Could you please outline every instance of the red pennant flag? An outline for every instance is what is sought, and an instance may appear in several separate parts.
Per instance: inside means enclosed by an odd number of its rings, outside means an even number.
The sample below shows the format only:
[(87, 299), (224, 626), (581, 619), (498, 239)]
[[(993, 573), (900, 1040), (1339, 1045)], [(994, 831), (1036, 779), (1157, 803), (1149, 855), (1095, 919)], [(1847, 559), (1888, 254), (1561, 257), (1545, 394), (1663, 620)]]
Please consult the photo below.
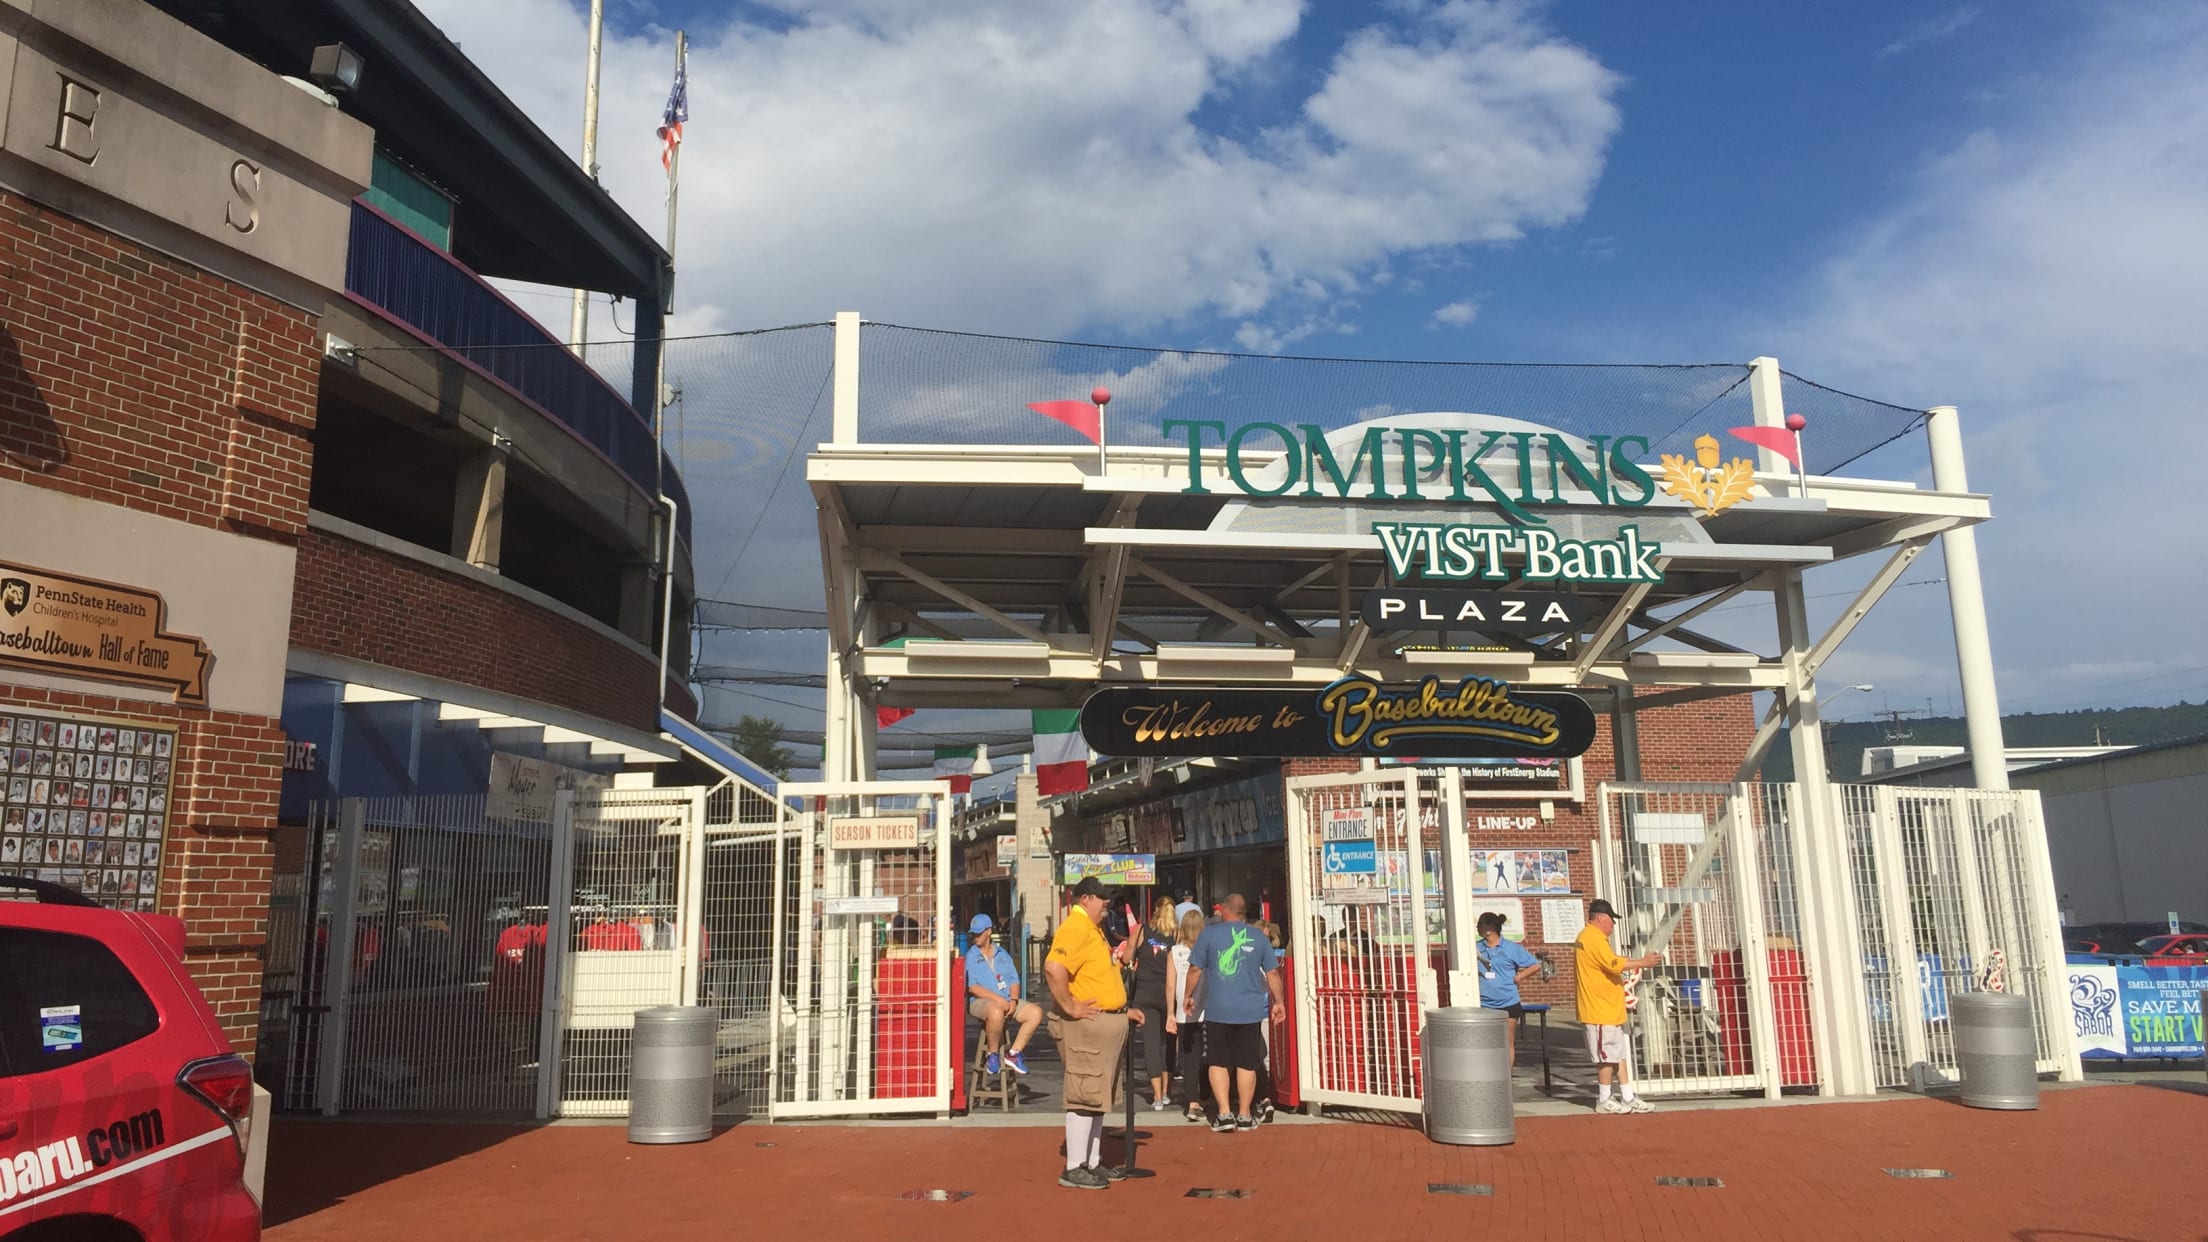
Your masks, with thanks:
[(1101, 445), (1100, 415), (1097, 406), (1092, 402), (1077, 400), (1062, 400), (1028, 403), (1029, 409), (1061, 423), (1076, 431), (1092, 442)]
[(877, 726), (881, 728), (889, 728), (916, 713), (917, 709), (898, 707), (878, 706), (876, 712)]
[(1748, 426), (1729, 429), (1729, 434), (1778, 454), (1799, 468), (1801, 464), (1796, 433), (1785, 428), (1765, 426)]

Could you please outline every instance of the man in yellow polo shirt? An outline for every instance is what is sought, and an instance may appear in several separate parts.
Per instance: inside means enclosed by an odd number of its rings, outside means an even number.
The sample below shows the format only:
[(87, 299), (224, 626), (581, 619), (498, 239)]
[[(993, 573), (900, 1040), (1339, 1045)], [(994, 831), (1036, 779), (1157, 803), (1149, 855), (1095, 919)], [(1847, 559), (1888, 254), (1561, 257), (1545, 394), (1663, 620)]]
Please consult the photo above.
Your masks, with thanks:
[[(1624, 980), (1625, 971), (1652, 967), (1663, 961), (1660, 951), (1631, 959), (1622, 958), (1613, 950), (1611, 938), (1616, 925), (1616, 912), (1606, 899), (1591, 901), (1586, 922), (1575, 943), (1575, 999), (1578, 1018), (1583, 1027), (1590, 1058), (1596, 1063), (1598, 1080), (1597, 1113), (1615, 1114), (1653, 1112), (1653, 1105), (1637, 1097), (1631, 1084), (1632, 1052), (1627, 1026)], [(1620, 1097), (1612, 1099), (1613, 1071), (1618, 1081)]]
[(1072, 908), (1054, 933), (1043, 973), (1053, 1002), (1048, 1025), (1065, 1067), (1065, 1170), (1057, 1180), (1069, 1188), (1103, 1189), (1124, 1174), (1101, 1163), (1101, 1145), (1104, 1114), (1116, 1105), (1121, 1087), (1122, 1055), (1130, 1021), (1140, 1024), (1142, 1013), (1129, 1010), (1124, 982), (1100, 927), (1108, 902), (1102, 883), (1092, 876), (1083, 878), (1072, 890)]

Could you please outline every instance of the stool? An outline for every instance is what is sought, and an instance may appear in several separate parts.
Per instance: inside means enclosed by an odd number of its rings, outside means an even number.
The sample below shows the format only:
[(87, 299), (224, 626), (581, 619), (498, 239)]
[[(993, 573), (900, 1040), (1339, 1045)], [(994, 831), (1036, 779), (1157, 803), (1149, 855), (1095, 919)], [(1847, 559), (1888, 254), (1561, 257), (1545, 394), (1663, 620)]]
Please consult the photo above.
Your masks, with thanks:
[(1548, 1041), (1548, 1017), (1552, 1006), (1544, 1003), (1529, 1003), (1522, 1006), (1527, 1018), (1539, 1017), (1541, 1032), (1540, 1039), (1543, 1075), (1542, 1090), (1545, 1095), (1551, 1092), (1551, 1071)]
[(977, 1032), (975, 1040), (975, 1049), (969, 1069), (970, 1076), (968, 1094), (969, 1112), (977, 1110), (984, 1104), (997, 1104), (1002, 1112), (1011, 1112), (1016, 1105), (1019, 1091), (1016, 1074), (1000, 1059), (999, 1068), (993, 1076), (986, 1069), (985, 1036)]

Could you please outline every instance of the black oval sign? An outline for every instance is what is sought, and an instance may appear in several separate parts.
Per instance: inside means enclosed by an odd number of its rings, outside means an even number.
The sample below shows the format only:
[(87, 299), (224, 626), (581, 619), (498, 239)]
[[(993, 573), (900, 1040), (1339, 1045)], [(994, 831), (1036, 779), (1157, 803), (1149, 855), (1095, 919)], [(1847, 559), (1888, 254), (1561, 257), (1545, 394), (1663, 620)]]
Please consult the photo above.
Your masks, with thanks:
[(1114, 757), (1205, 757), (1414, 756), (1430, 758), (1571, 758), (1586, 752), (1595, 735), (1595, 717), (1583, 699), (1570, 692), (1515, 691), (1508, 683), (1471, 675), (1451, 684), (1433, 676), (1411, 687), (1391, 687), (1354, 675), (1315, 689), (1204, 688), (1167, 686), (1103, 689), (1090, 696), (1081, 710), (1082, 735), (1095, 751)]

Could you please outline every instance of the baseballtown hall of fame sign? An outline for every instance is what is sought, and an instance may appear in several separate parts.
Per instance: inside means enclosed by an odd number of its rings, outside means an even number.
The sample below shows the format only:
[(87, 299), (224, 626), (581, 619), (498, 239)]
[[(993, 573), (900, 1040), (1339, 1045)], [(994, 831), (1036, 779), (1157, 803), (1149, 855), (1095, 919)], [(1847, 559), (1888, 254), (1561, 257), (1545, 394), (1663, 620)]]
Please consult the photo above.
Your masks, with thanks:
[(0, 561), (0, 665), (168, 690), (180, 704), (205, 705), (208, 673), (215, 658), (201, 639), (166, 630), (166, 603), (160, 594), (148, 590)]

